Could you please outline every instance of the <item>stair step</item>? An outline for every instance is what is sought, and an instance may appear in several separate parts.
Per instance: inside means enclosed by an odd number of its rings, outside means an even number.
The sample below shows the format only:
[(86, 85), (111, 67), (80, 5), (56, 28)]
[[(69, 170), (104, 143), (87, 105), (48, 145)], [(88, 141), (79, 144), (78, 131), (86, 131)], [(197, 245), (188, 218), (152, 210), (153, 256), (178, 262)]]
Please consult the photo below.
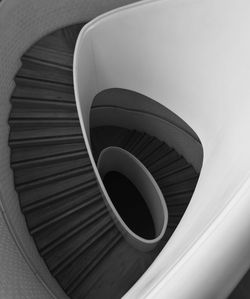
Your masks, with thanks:
[(69, 237), (75, 235), (78, 231), (78, 229), (82, 228), (89, 225), (90, 220), (92, 217), (98, 219), (104, 215), (109, 215), (107, 210), (103, 201), (99, 198), (91, 204), (81, 209), (76, 210), (75, 212), (65, 216), (58, 220), (53, 223), (49, 226), (33, 231), (33, 236), (39, 249), (39, 250), (43, 251), (48, 249), (48, 247), (54, 247), (57, 243), (62, 244), (62, 240), (61, 242), (60, 239), (64, 240), (66, 242)]
[(64, 37), (64, 39), (66, 43), (71, 50), (73, 52), (75, 48), (76, 42), (79, 34), (82, 28), (85, 24), (86, 23), (79, 23), (81, 24), (76, 24), (69, 26), (71, 27), (63, 28), (62, 32)]
[(69, 279), (64, 271), (55, 277), (59, 278), (63, 285), (69, 295), (84, 281), (89, 273), (94, 270), (94, 269), (105, 257), (118, 243), (121, 239), (121, 235), (115, 230), (111, 230), (105, 234), (105, 238), (103, 238), (103, 242), (99, 242), (94, 246), (92, 250), (87, 252), (82, 256), (79, 257), (75, 262), (76, 263), (71, 264), (67, 270), (67, 272), (70, 277)]
[(156, 172), (164, 166), (165, 167), (172, 163), (176, 161), (180, 158), (180, 156), (177, 152), (172, 149), (169, 150), (164, 152), (163, 148), (160, 154), (160, 152), (159, 151), (159, 156), (155, 156), (159, 159), (154, 158), (148, 159), (145, 163), (150, 171), (153, 173)]
[[(62, 158), (62, 160), (67, 159), (67, 155), (74, 155), (74, 153), (81, 152), (84, 154), (86, 150), (83, 139), (81, 143), (80, 143), (58, 144), (42, 146), (33, 146), (25, 148), (13, 148), (11, 151), (11, 159), (13, 168), (25, 165), (25, 163), (32, 163), (36, 164), (36, 161), (39, 165), (41, 160), (42, 161), (54, 157), (56, 161)], [(45, 164), (46, 166), (46, 161)]]
[(54, 204), (58, 204), (56, 202), (69, 201), (76, 196), (78, 196), (83, 193), (87, 192), (89, 189), (93, 189), (98, 188), (97, 183), (95, 179), (90, 179), (89, 181), (85, 181), (84, 183), (81, 182), (80, 184), (67, 189), (52, 195), (52, 196), (47, 197), (34, 200), (28, 202), (25, 206), (23, 201), (22, 206), (22, 211), (26, 214), (31, 213), (34, 211), (38, 211), (41, 209), (45, 207), (49, 207)]
[(192, 196), (193, 192), (194, 191), (190, 191), (183, 194), (172, 194), (174, 195), (167, 194), (165, 199), (168, 207), (175, 206), (181, 206), (185, 205), (187, 206)]
[(51, 117), (46, 118), (42, 117), (37, 117), (37, 114), (35, 117), (31, 118), (26, 118), (22, 117), (12, 118), (9, 121), (9, 123), (16, 132), (15, 131), (16, 135), (18, 130), (18, 135), (20, 135), (19, 133), (21, 129), (22, 129), (26, 131), (32, 128), (33, 132), (35, 130), (40, 131), (44, 128), (53, 128), (54, 131), (57, 128), (64, 128), (66, 127), (79, 133), (81, 132), (81, 130), (79, 122), (77, 118), (73, 118)]
[[(80, 235), (82, 239), (82, 235), (90, 226), (98, 224), (104, 217), (108, 218), (109, 214), (108, 216), (107, 210), (104, 206), (100, 206), (98, 211), (94, 213), (90, 213), (87, 218), (76, 226), (61, 235), (57, 236), (49, 242), (47, 238), (45, 246), (40, 248), (41, 255), (47, 260), (52, 256), (50, 255), (56, 255), (56, 252), (61, 249), (62, 246), (64, 246), (64, 243), (70, 243), (70, 240), (73, 239), (79, 235)], [(74, 247), (70, 245), (71, 249)]]
[[(34, 60), (23, 57), (22, 60), (22, 67), (18, 73), (18, 77), (34, 80), (38, 81), (56, 83), (62, 85), (73, 86), (73, 79), (72, 70), (67, 68), (64, 68), (47, 63)], [(37, 71), (39, 68), (39, 72)]]
[(74, 170), (82, 169), (86, 167), (90, 167), (85, 171), (91, 171), (91, 164), (89, 159), (86, 155), (84, 158), (80, 158), (76, 160), (70, 160), (57, 163), (51, 163), (30, 168), (22, 168), (16, 169), (15, 174), (15, 178), (16, 186), (24, 185), (30, 183), (36, 182), (44, 180), (47, 182), (54, 179), (55, 176), (59, 175), (63, 174), (67, 175), (67, 173), (72, 171), (74, 174)]
[(36, 45), (35, 45), (27, 51), (23, 57), (25, 58), (37, 60), (39, 62), (46, 62), (54, 64), (56, 66), (66, 67), (67, 68), (72, 69), (73, 61), (73, 57), (72, 53), (69, 53), (55, 50), (47, 47)]
[[(121, 145), (122, 148), (126, 149), (126, 148), (134, 137), (134, 135), (138, 132), (135, 130), (128, 130), (128, 135), (127, 133), (126, 139), (125, 137)], [(108, 127), (105, 127), (104, 126), (104, 130), (107, 128), (108, 130)], [(102, 133), (102, 131), (102, 126), (100, 129)], [(110, 134), (108, 133), (106, 133), (106, 135)], [(103, 130), (104, 134), (105, 132), (105, 130), (104, 132)]]
[(137, 156), (141, 153), (143, 149), (147, 147), (153, 140), (153, 137), (151, 137), (146, 134), (144, 134), (144, 135), (140, 140), (134, 147), (131, 152), (133, 154), (136, 156)]
[(45, 205), (39, 208), (40, 209), (33, 210), (27, 213), (27, 218), (28, 224), (30, 228), (38, 227), (38, 226), (51, 220), (76, 207), (80, 207), (83, 204), (89, 202), (93, 198), (100, 196), (100, 200), (102, 200), (98, 186), (90, 188), (81, 191), (81, 192), (65, 197), (53, 202), (49, 205)]
[[(101, 200), (101, 198), (100, 194), (99, 194), (92, 197), (87, 201), (85, 201), (80, 204), (75, 206), (70, 209), (67, 210), (52, 218), (46, 220), (46, 222), (41, 221), (44, 219), (40, 219), (39, 223), (40, 224), (34, 227), (33, 228), (30, 224), (30, 230), (31, 234), (36, 234), (42, 230), (43, 230), (56, 223), (70, 216), (83, 209), (86, 209), (89, 205), (97, 203)], [(28, 221), (28, 224), (34, 223), (35, 222)], [(49, 216), (48, 214), (47, 217)]]
[(34, 80), (31, 78), (15, 77), (16, 87), (11, 98), (16, 99), (29, 99), (35, 102), (37, 101), (56, 102), (64, 104), (74, 104), (75, 106), (75, 102), (74, 91), (73, 86), (69, 85), (62, 84), (58, 84), (54, 82), (50, 82), (38, 80)]
[(80, 255), (85, 251), (89, 249), (90, 246), (97, 242), (99, 238), (103, 237), (103, 233), (104, 234), (114, 226), (110, 218), (106, 216), (102, 218), (97, 223), (86, 228), (60, 246), (60, 250), (56, 250), (52, 253), (47, 257), (47, 262), (50, 269), (55, 275), (62, 271), (64, 269), (76, 259)]
[(127, 151), (132, 152), (132, 150), (143, 137), (144, 134), (136, 131), (132, 131), (131, 135), (125, 146), (125, 148)]
[(76, 24), (72, 25), (67, 28), (67, 31), (70, 31), (66, 37), (65, 30), (61, 29), (56, 31), (50, 34), (36, 43), (36, 46), (38, 46), (55, 50), (56, 52), (60, 52), (60, 53), (64, 52), (72, 55), (73, 53), (72, 43), (69, 42), (69, 40), (68, 35), (71, 34), (71, 40), (73, 34), (76, 38), (80, 29), (86, 23), (82, 23), (80, 24)]
[(130, 133), (128, 130), (119, 128), (120, 127), (110, 127), (109, 126), (102, 128), (97, 127), (91, 129), (91, 134), (90, 132), (91, 138), (91, 143), (93, 151), (95, 155), (95, 159), (97, 160), (101, 151), (105, 148), (109, 147), (110, 146), (116, 146), (120, 147), (121, 145), (128, 136)]
[[(107, 235), (112, 231), (113, 235), (117, 235), (117, 231), (112, 223), (109, 218), (108, 223), (101, 227), (98, 232), (93, 236), (88, 239), (82, 246), (74, 248), (74, 251), (71, 250), (70, 254), (65, 262), (60, 264), (56, 268), (51, 269), (52, 273), (56, 276), (61, 276), (61, 282), (66, 278), (65, 284), (69, 286), (69, 281), (65, 275), (66, 273), (70, 273), (71, 279), (73, 274), (77, 272), (80, 273), (84, 269), (86, 269), (87, 263), (90, 263), (91, 256), (94, 255), (95, 247), (103, 246), (102, 242), (103, 243), (107, 242)], [(98, 258), (97, 254), (94, 259)]]
[(182, 157), (180, 157), (180, 158), (169, 163), (166, 164), (168, 165), (162, 165), (164, 166), (160, 168), (153, 172), (152, 171), (153, 176), (159, 180), (163, 177), (169, 174), (170, 173), (178, 171), (183, 168), (189, 165), (186, 160)]
[(100, 221), (104, 217), (109, 217), (108, 212), (103, 202), (101, 200), (93, 205), (89, 206), (84, 210), (80, 210), (76, 213), (68, 217), (64, 220), (59, 221), (51, 226), (51, 229), (45, 230), (40, 231), (39, 233), (34, 235), (35, 240), (39, 249), (44, 257), (46, 258), (56, 250), (60, 250), (64, 243), (73, 238), (79, 233), (87, 227), (94, 225)]
[(54, 124), (58, 123), (62, 125), (64, 124), (68, 126), (71, 122), (76, 126), (80, 127), (80, 125), (77, 112), (75, 111), (60, 110), (57, 108), (53, 110), (50, 107), (45, 109), (41, 109), (40, 107), (35, 107), (26, 109), (25, 110), (23, 106), (22, 109), (16, 109), (11, 113), (9, 121), (10, 125), (20, 125), (24, 126), (26, 124), (30, 126), (34, 125), (38, 126), (39, 125), (43, 127), (47, 122), (52, 128)]
[[(20, 114), (22, 113), (24, 117), (22, 118), (29, 118), (29, 113), (32, 111), (40, 112), (41, 114), (44, 113), (50, 112), (52, 111), (53, 113), (57, 112), (62, 112), (67, 111), (67, 113), (72, 113), (76, 119), (77, 113), (76, 106), (74, 102), (66, 101), (62, 101), (51, 99), (50, 100), (44, 99), (35, 99), (27, 97), (23, 98), (19, 97), (12, 97), (11, 101), (12, 105), (11, 117), (12, 119), (12, 114), (13, 112), (13, 117), (14, 119), (16, 114), (22, 115)], [(68, 114), (66, 118), (71, 118), (73, 117), (68, 117)], [(26, 112), (26, 117), (25, 115)]]
[[(83, 184), (91, 180), (95, 180), (95, 176), (93, 172), (87, 173), (83, 171), (79, 170), (80, 171), (75, 171), (75, 175), (67, 173), (64, 177), (61, 176), (60, 180), (52, 180), (45, 185), (30, 189), (24, 188), (19, 194), (20, 202), (22, 207), (30, 205), (43, 200), (44, 198), (48, 198), (54, 196), (59, 193), (62, 193), (74, 187), (79, 186), (79, 184)], [(27, 186), (31, 187), (30, 185)]]
[(144, 161), (152, 156), (152, 154), (153, 154), (159, 150), (161, 150), (164, 146), (165, 144), (159, 140), (155, 138), (153, 138), (151, 142), (148, 145), (148, 146), (143, 149), (142, 150), (139, 154), (138, 152), (138, 157), (144, 164)]
[(84, 158), (88, 158), (87, 150), (83, 149), (85, 150), (80, 149), (82, 150), (73, 151), (66, 153), (62, 153), (54, 155), (49, 155), (36, 158), (32, 159), (23, 160), (16, 162), (12, 162), (12, 167), (13, 169), (17, 169), (32, 168), (40, 166), (44, 167), (45, 166), (49, 164), (53, 164), (61, 162), (78, 160)]
[[(118, 244), (122, 239), (122, 235), (118, 234), (116, 236), (112, 238), (108, 245), (100, 253), (93, 261), (94, 262), (90, 263), (89, 264), (84, 271), (82, 270), (80, 274), (80, 276), (78, 276), (78, 280), (76, 280), (75, 279), (74, 284), (71, 284), (68, 290), (69, 295), (70, 294), (76, 290), (88, 276), (106, 257), (106, 255), (110, 254), (112, 251)], [(133, 276), (133, 281), (137, 281), (134, 278)]]
[(161, 189), (163, 192), (164, 197), (166, 198), (170, 196), (192, 192), (194, 191), (197, 182), (197, 178), (193, 178), (183, 182), (179, 182), (178, 184), (174, 184), (170, 186), (162, 187), (161, 188)]
[(88, 164), (84, 166), (76, 167), (73, 169), (68, 170), (53, 174), (43, 177), (32, 180), (28, 180), (19, 184), (16, 184), (16, 188), (18, 192), (20, 192), (26, 190), (37, 188), (42, 186), (51, 184), (53, 183), (62, 181), (68, 178), (79, 176), (87, 174), (91, 174), (92, 167), (91, 166), (88, 161)]
[(160, 186), (168, 186), (174, 184), (178, 184), (176, 183), (184, 181), (188, 179), (195, 178), (197, 175), (193, 168), (191, 166), (187, 166), (184, 168), (182, 168), (178, 171), (174, 171), (165, 176), (158, 180), (157, 181)]
[(182, 217), (185, 212), (187, 208), (187, 203), (184, 205), (168, 205), (168, 210), (170, 217), (178, 217), (178, 216)]
[(83, 138), (82, 134), (75, 134), (73, 135), (73, 137), (72, 134), (68, 135), (43, 137), (38, 137), (19, 139), (10, 139), (9, 143), (10, 147), (20, 148), (21, 147), (41, 146), (50, 145), (66, 144), (79, 143), (83, 143)]
[(181, 212), (183, 213), (179, 212), (181, 213), (176, 212), (175, 214), (173, 211), (168, 220), (169, 221), (169, 225), (173, 226), (174, 224), (177, 228), (177, 226), (181, 220), (185, 211)]
[(65, 136), (72, 135), (78, 135), (82, 134), (81, 128), (79, 126), (75, 127), (68, 126), (58, 127), (53, 126), (51, 127), (41, 127), (35, 128), (37, 127), (24, 129), (22, 127), (18, 129), (13, 130), (10, 134), (10, 140), (24, 140), (44, 138), (49, 138)]
[[(130, 287), (143, 275), (145, 271), (150, 265), (152, 261), (152, 256), (157, 256), (158, 252), (154, 250), (154, 254), (150, 254), (135, 250), (127, 243), (125, 239), (122, 239), (112, 250), (106, 259), (103, 259), (96, 270), (89, 273), (85, 278), (84, 283), (80, 284), (71, 294), (72, 298), (87, 298), (91, 299), (108, 298), (122, 298), (127, 289), (128, 285)], [(119, 280), (116, 278), (119, 277)]]

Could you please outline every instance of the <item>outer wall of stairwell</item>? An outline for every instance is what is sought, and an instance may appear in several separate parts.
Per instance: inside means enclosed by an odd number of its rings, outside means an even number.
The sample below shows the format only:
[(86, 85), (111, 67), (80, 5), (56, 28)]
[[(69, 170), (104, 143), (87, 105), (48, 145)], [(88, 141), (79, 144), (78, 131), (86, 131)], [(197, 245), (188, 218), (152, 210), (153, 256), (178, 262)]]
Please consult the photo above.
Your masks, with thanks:
[(134, 1), (83, 1), (77, 0), (69, 1), (63, 0), (58, 2), (49, 0), (32, 2), (25, 0), (22, 1), (14, 0), (1, 1), (0, 8), (0, 17), (1, 21), (0, 32), (0, 66), (1, 64), (0, 75), (1, 98), (0, 105), (0, 126), (1, 130), (0, 155), (1, 174), (0, 175), (2, 218), (1, 219), (1, 266), (1, 281), (5, 284), (5, 288), (1, 290), (1, 296), (5, 297), (12, 297), (17, 293), (21, 296), (25, 297), (48, 298), (67, 298), (49, 273), (37, 252), (32, 239), (29, 235), (24, 219), (20, 211), (17, 195), (14, 189), (13, 176), (9, 163), (10, 157), (10, 151), (8, 146), (9, 130), (8, 120), (10, 108), (10, 97), (14, 87), (14, 77), (21, 65), (19, 59), (27, 49), (39, 39), (56, 29), (85, 20), (89, 20), (103, 12), (116, 7)]

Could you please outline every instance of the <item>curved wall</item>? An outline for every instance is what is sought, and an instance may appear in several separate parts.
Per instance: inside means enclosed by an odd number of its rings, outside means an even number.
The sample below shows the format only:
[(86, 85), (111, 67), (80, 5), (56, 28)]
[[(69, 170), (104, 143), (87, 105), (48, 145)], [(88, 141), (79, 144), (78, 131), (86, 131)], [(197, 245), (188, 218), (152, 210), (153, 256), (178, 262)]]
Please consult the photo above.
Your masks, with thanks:
[(43, 261), (39, 255), (32, 239), (28, 232), (25, 221), (20, 209), (17, 195), (14, 189), (13, 176), (10, 166), (10, 152), (8, 146), (8, 139), (9, 133), (8, 120), (10, 108), (10, 104), (9, 100), (15, 85), (13, 80), (17, 71), (21, 65), (20, 58), (27, 49), (38, 40), (49, 33), (59, 28), (75, 23), (87, 21), (108, 10), (135, 1), (127, 0), (111, 0), (107, 1), (95, 0), (73, 0), (69, 1), (65, 0), (55, 1), (46, 0), (42, 1), (18, 0), (8, 0), (0, 3), (0, 91), (0, 167), (1, 171), (0, 175), (1, 209), (0, 223), (1, 237), (0, 246), (1, 262), (0, 279), (1, 283), (0, 294), (0, 298), (49, 298), (53, 297), (62, 298), (66, 298), (66, 296), (48, 271)]
[[(138, 190), (146, 204), (147, 205), (153, 221), (155, 230), (155, 237), (148, 239), (146, 239), (133, 231), (122, 218), (115, 205), (113, 205), (112, 198), (108, 199), (112, 204), (111, 208), (116, 218), (117, 225), (124, 235), (125, 238), (136, 248), (143, 251), (148, 251), (154, 248), (164, 235), (167, 227), (168, 219), (168, 212), (166, 203), (163, 195), (158, 185), (151, 174), (147, 169), (137, 158), (127, 151), (121, 148), (112, 146), (102, 150), (98, 159), (98, 170), (103, 180), (105, 174), (111, 171), (117, 171), (122, 174), (130, 180)], [(138, 213), (137, 218), (141, 217)], [(133, 209), (133, 206), (129, 208)]]
[(102, 91), (94, 99), (91, 111), (90, 120), (90, 127), (110, 125), (119, 126), (130, 129), (135, 129), (156, 137), (165, 142), (172, 147), (190, 163), (193, 165), (197, 172), (200, 172), (203, 158), (203, 149), (198, 137), (194, 131), (180, 118), (170, 110), (149, 98), (138, 93), (127, 90), (117, 88)]
[[(249, 57), (250, 47), (249, 22), (250, 2), (245, 0), (206, 0), (202, 1), (190, 0), (160, 0), (158, 1), (144, 1), (102, 16), (87, 25), (80, 34), (76, 48), (74, 66), (74, 79), (78, 110), (86, 143), (89, 137), (89, 115), (93, 98), (103, 90), (113, 88), (129, 89), (152, 98), (173, 111), (185, 120), (197, 133), (201, 140), (204, 150), (204, 161), (198, 183), (188, 208), (174, 234), (154, 263), (129, 292), (127, 298), (143, 297), (152, 298), (225, 298), (234, 287), (250, 266), (249, 207), (249, 142), (247, 138), (250, 126), (249, 119)], [(180, 281), (180, 276), (183, 288), (180, 294)], [(97, 177), (99, 172), (94, 167)], [(207, 270), (201, 273), (200, 268)], [(207, 283), (212, 276), (211, 284)], [(87, 148), (91, 155), (89, 144)]]

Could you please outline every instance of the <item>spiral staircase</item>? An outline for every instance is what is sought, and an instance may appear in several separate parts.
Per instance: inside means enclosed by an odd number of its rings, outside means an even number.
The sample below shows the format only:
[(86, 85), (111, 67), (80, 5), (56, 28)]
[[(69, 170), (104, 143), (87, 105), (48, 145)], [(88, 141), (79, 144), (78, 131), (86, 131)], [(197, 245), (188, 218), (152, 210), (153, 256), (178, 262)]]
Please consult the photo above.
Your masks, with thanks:
[[(250, 229), (248, 190), (247, 163), (234, 165), (236, 159), (226, 160), (221, 156), (240, 127), (229, 126), (226, 118), (216, 114), (212, 123), (206, 116), (211, 109), (202, 102), (196, 105), (201, 117), (186, 107), (195, 103), (197, 94), (182, 84), (187, 100), (183, 100), (183, 94), (177, 90), (170, 76), (162, 68), (158, 56), (165, 48), (165, 39), (149, 42), (149, 38), (156, 29), (162, 37), (162, 22), (143, 26), (146, 17), (161, 15), (162, 10), (178, 29), (180, 17), (185, 21), (186, 12), (173, 1), (146, 1), (112, 11), (88, 23), (87, 21), (100, 13), (127, 3), (107, 3), (76, 1), (58, 4), (48, 1), (30, 6), (29, 1), (6, 0), (0, 3), (0, 16), (8, 30), (0, 30), (0, 38), (7, 41), (2, 45), (1, 62), (2, 117), (1, 164), (1, 243), (0, 252), (3, 265), (0, 275), (0, 298), (122, 298), (220, 298), (227, 298), (249, 268), (250, 241), (246, 233)], [(137, 229), (150, 238), (149, 226), (152, 221), (150, 208), (144, 215), (141, 206), (127, 207), (130, 198), (125, 199), (119, 215), (114, 202), (120, 203), (118, 196), (113, 199), (106, 183), (100, 176), (97, 165), (103, 151), (114, 147), (124, 150), (140, 162), (152, 178), (163, 197), (168, 211), (167, 225), (161, 237), (152, 248), (145, 250), (134, 245), (129, 234)], [(249, 274), (247, 274), (229, 298), (249, 298)], [(195, 8), (195, 2), (190, 0), (190, 10), (199, 11), (198, 17), (194, 12), (194, 22), (199, 21), (206, 1)], [(177, 83), (178, 64), (173, 56), (173, 60), (166, 58), (166, 64), (177, 72), (171, 74)], [(235, 1), (229, 1), (226, 25), (231, 24), (230, 11), (239, 7)], [(171, 32), (166, 35), (166, 43), (175, 45), (176, 41)], [(212, 7), (206, 7), (208, 16), (217, 17)], [(228, 104), (228, 114), (236, 111), (237, 107)], [(123, 210), (131, 222), (128, 226), (122, 215)], [(239, 125), (247, 127), (244, 116)], [(177, 40), (185, 37), (177, 30)], [(189, 72), (189, 65), (182, 56), (185, 67)], [(223, 133), (224, 123), (231, 129)], [(194, 77), (198, 63), (193, 62)], [(192, 85), (185, 71), (183, 77)], [(161, 52), (155, 56), (157, 44)], [(221, 267), (214, 272), (220, 259)], [(216, 133), (213, 139), (207, 131)], [(15, 16), (15, 23), (11, 23), (11, 16)], [(139, 43), (144, 51), (138, 52)], [(182, 116), (186, 123), (171, 110)], [(154, 66), (145, 62), (155, 61)], [(218, 135), (223, 141), (219, 146)], [(236, 176), (229, 176), (233, 169)], [(120, 179), (116, 172), (113, 179)], [(198, 90), (204, 88), (201, 81)], [(187, 123), (196, 129), (197, 135)], [(226, 155), (230, 156), (233, 145)], [(163, 83), (166, 77), (170, 83)]]
[[(146, 254), (130, 247), (117, 228), (104, 203), (87, 153), (78, 119), (73, 88), (72, 62), (74, 45), (80, 26), (72, 26), (58, 31), (44, 38), (32, 47), (22, 58), (22, 66), (15, 77), (16, 87), (11, 98), (12, 107), (9, 120), (10, 130), (11, 166), (13, 170), (16, 189), (19, 195), (20, 205), (26, 220), (28, 228), (35, 241), (39, 252), (44, 259), (50, 271), (68, 295), (74, 298), (99, 298), (103, 296), (111, 298), (120, 298), (147, 269), (173, 232), (178, 224), (190, 200), (198, 178), (196, 171), (187, 161), (165, 143), (145, 133), (112, 126), (103, 126), (92, 129), (92, 150), (97, 160), (102, 150), (113, 145), (125, 149), (134, 155), (148, 168), (161, 188), (169, 210), (169, 220), (167, 233), (156, 249)], [(116, 284), (116, 289), (110, 289), (110, 283)], [(124, 273), (121, 278), (120, 272)]]

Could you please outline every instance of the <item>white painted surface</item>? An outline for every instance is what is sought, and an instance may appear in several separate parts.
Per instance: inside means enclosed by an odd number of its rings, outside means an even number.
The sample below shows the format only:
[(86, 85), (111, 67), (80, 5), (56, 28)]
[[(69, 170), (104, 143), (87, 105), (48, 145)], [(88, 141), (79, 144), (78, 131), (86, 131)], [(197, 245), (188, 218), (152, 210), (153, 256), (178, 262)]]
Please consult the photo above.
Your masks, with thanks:
[(250, 109), (250, 17), (250, 2), (246, 0), (161, 0), (159, 1), (146, 1), (107, 14), (96, 19), (83, 29), (78, 40), (74, 62), (74, 79), (78, 110), (87, 147), (98, 179), (102, 183), (93, 159), (88, 141), (89, 127), (89, 114), (92, 101), (97, 92), (110, 88), (124, 88), (144, 94), (170, 109), (186, 121), (198, 135), (203, 145), (204, 157), (201, 174), (191, 202), (181, 222), (170, 240), (158, 257), (148, 270), (128, 293), (124, 298), (167, 298), (182, 299), (225, 298), (230, 292), (250, 265), (250, 236), (249, 197), (250, 142), (248, 137), (250, 129), (249, 113)]
[(117, 171), (129, 179), (137, 188), (149, 209), (153, 220), (156, 236), (152, 239), (146, 239), (133, 232), (123, 220), (113, 204), (106, 190), (105, 198), (112, 211), (115, 216), (117, 225), (126, 238), (132, 245), (140, 250), (147, 251), (152, 250), (158, 243), (161, 240), (165, 233), (168, 221), (168, 212), (164, 197), (158, 185), (148, 170), (137, 158), (127, 151), (118, 147), (108, 147), (101, 152), (98, 161), (98, 170), (102, 179), (103, 179), (106, 174), (111, 171)]

